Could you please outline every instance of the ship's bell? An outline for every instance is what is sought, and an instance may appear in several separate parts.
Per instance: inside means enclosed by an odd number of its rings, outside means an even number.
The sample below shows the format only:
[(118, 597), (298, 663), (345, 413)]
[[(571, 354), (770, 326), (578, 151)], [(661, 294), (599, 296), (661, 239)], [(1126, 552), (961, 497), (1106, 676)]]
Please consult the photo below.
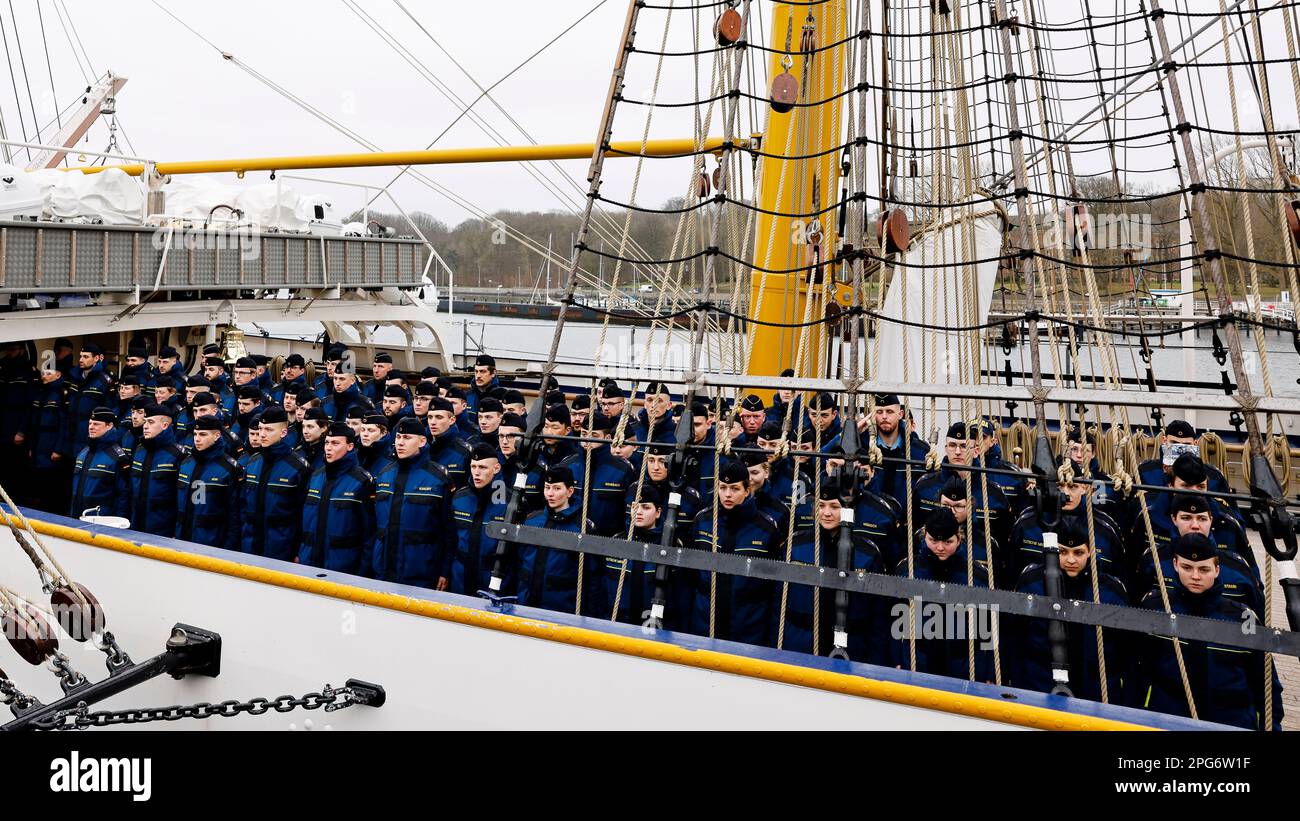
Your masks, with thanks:
[(244, 342), (244, 333), (233, 325), (229, 325), (224, 329), (221, 353), (222, 359), (228, 364), (232, 364), (239, 359), (248, 356), (247, 349)]

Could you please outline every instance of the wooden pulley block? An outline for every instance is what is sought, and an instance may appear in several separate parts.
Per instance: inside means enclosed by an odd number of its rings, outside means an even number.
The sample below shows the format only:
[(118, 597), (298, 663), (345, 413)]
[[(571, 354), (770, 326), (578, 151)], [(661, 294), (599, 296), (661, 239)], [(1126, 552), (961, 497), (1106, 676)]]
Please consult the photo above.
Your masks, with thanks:
[(1285, 212), (1286, 220), (1288, 229), (1297, 247), (1300, 247), (1300, 200), (1293, 200), (1286, 205)]
[(877, 228), (877, 237), (881, 247), (886, 253), (900, 253), (906, 250), (910, 243), (910, 226), (907, 218), (901, 209), (891, 209), (881, 215)]
[(58, 651), (58, 642), (47, 622), (32, 608), (25, 606), (21, 610), (14, 609), (4, 615), (0, 622), (0, 626), (17, 654), (30, 664), (38, 665)]
[(704, 199), (708, 197), (711, 190), (710, 179), (707, 173), (702, 172), (698, 175), (697, 182), (697, 194), (700, 199)]
[(725, 193), (724, 181), (722, 179), (722, 169), (719, 165), (712, 173), (712, 182), (715, 189), (720, 193)]
[(805, 54), (811, 54), (817, 50), (818, 46), (818, 40), (815, 26), (811, 23), (807, 23), (803, 28), (801, 34), (800, 49)]
[(842, 330), (843, 311), (840, 305), (834, 301), (828, 301), (824, 310), (826, 333), (832, 336), (838, 336)]
[(718, 44), (725, 47), (733, 45), (740, 40), (743, 34), (743, 19), (741, 13), (734, 8), (728, 8), (721, 13), (715, 23), (715, 36)]
[[(105, 619), (102, 606), (86, 587), (77, 582), (70, 586), (59, 586), (51, 593), (51, 606), (61, 629), (76, 641), (85, 641), (91, 638), (92, 634), (104, 631)], [(80, 592), (81, 598), (76, 593)]]
[(788, 67), (772, 81), (770, 104), (773, 111), (780, 114), (788, 113), (794, 108), (799, 96), (799, 85), (797, 80), (789, 71)]
[(1069, 247), (1076, 251), (1092, 246), (1091, 230), (1092, 226), (1091, 217), (1085, 204), (1077, 204), (1069, 207), (1066, 212), (1066, 228)]

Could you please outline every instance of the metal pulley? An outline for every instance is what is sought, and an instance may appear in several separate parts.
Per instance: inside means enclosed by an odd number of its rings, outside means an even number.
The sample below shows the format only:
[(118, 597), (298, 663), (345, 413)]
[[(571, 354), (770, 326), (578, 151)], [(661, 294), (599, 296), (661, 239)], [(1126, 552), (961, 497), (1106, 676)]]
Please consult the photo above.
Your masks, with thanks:
[(739, 11), (735, 10), (734, 6), (726, 9), (720, 14), (715, 23), (714, 32), (718, 44), (725, 47), (733, 45), (740, 40), (743, 35), (743, 19)]
[(881, 214), (877, 227), (877, 239), (882, 249), (887, 253), (900, 253), (907, 250), (910, 243), (910, 226), (907, 218), (901, 209), (890, 209)]
[(794, 108), (799, 96), (799, 83), (790, 72), (794, 60), (787, 54), (780, 59), (783, 71), (773, 79), (770, 98), (770, 104), (773, 111), (780, 114), (788, 113)]
[(83, 642), (91, 638), (92, 634), (102, 632), (105, 625), (105, 618), (102, 606), (86, 587), (74, 581), (71, 586), (61, 585), (51, 593), (51, 606), (60, 627), (64, 632), (76, 641)]
[(22, 610), (12, 609), (0, 619), (0, 626), (17, 654), (30, 664), (39, 665), (58, 652), (58, 642), (50, 627), (40, 614), (28, 605), (23, 605)]

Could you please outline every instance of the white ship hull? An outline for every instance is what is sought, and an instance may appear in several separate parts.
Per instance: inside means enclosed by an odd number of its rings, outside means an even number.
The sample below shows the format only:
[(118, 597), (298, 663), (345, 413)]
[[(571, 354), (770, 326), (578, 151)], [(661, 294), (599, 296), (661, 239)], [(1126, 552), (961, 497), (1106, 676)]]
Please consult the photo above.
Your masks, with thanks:
[[(1140, 725), (1170, 728), (1215, 727), (1139, 711), (725, 642), (717, 642), (525, 608), (507, 614), (494, 611), (482, 600), (325, 573), (295, 565), (33, 513), (41, 537), (71, 575), (91, 589), (105, 606), (110, 628), (136, 663), (160, 652), (173, 624), (181, 622), (217, 632), (223, 640), (220, 676), (155, 679), (90, 709), (118, 709), (305, 694), (355, 677), (384, 686), (388, 702), (380, 708), (356, 706), (332, 714), (319, 711), (153, 724), (176, 729), (934, 729), (1131, 729)], [(0, 537), (0, 577), (35, 602), (43, 602), (35, 572), (6, 530)], [(48, 703), (59, 694), (55, 677), (43, 668), (24, 667), (9, 653), (3, 666), (21, 690)], [(97, 681), (105, 676), (102, 653), (64, 638), (60, 644), (75, 668)]]

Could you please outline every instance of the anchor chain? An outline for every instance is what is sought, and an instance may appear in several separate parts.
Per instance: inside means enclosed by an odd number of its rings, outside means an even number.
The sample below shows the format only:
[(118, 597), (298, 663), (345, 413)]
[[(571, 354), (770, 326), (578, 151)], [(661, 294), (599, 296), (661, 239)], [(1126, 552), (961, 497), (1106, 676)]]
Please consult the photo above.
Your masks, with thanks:
[(310, 710), (324, 708), (326, 712), (334, 712), (356, 704), (377, 707), (382, 705), (385, 699), (383, 688), (350, 680), (347, 685), (336, 689), (326, 684), (321, 692), (312, 692), (299, 697), (284, 694), (274, 699), (254, 698), (248, 701), (229, 700), (218, 703), (203, 702), (192, 705), (91, 712), (84, 702), (71, 709), (59, 711), (46, 719), (36, 722), (35, 730), (72, 730), (126, 724), (138, 724), (159, 721), (174, 721), (186, 718), (203, 719), (214, 717), (234, 717), (242, 714), (261, 715), (273, 710), (278, 713), (287, 713), (299, 708)]

